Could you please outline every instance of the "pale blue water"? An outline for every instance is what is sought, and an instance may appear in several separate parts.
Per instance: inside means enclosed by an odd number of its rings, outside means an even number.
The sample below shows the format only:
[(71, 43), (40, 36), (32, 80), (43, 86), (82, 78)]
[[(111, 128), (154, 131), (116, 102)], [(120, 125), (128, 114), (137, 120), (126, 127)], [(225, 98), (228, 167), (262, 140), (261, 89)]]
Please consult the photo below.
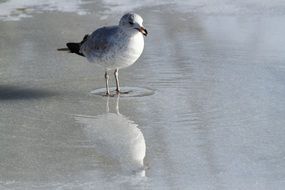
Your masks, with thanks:
[[(207, 2), (191, 1), (184, 3), (179, 1), (135, 3), (130, 5), (131, 1), (124, 1), (116, 5), (111, 1), (78, 1), (78, 10), (89, 14), (83, 15), (58, 10), (50, 11), (32, 11), (29, 18), (23, 18), (18, 21), (0, 21), (0, 149), (0, 189), (119, 189), (192, 189), (197, 190), (220, 189), (254, 189), (258, 190), (283, 189), (285, 184), (285, 128), (285, 53), (284, 1), (258, 1), (252, 0), (244, 2), (228, 1)], [(102, 25), (117, 23), (121, 13), (129, 9), (133, 9), (144, 17), (144, 26), (149, 30), (149, 36), (145, 38), (145, 49), (142, 56), (135, 65), (120, 71), (121, 85), (126, 88), (150, 89), (154, 91), (154, 95), (134, 97), (108, 98), (89, 93), (104, 87), (104, 71), (89, 64), (82, 57), (55, 51), (66, 42), (81, 39), (83, 35)]]

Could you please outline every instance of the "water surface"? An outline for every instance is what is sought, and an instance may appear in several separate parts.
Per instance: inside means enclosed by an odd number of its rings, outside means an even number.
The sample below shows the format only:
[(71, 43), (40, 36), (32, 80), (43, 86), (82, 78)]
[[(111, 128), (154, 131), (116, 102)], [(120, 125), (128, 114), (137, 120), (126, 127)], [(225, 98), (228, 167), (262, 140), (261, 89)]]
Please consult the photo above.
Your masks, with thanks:
[[(0, 107), (0, 189), (181, 189), (254, 189), (258, 190), (283, 189), (285, 185), (285, 128), (285, 64), (285, 45), (284, 3), (280, 1), (258, 1), (252, 0), (247, 3), (238, 3), (234, 1), (217, 1), (217, 4), (196, 2), (186, 3), (175, 1), (129, 5), (130, 1), (124, 1), (120, 4), (115, 4), (111, 1), (87, 1), (79, 5), (78, 11), (84, 10), (89, 14), (83, 15), (57, 10), (47, 12), (43, 10), (29, 13), (30, 18), (23, 18), (19, 21), (0, 20)], [(69, 41), (80, 39), (87, 33), (100, 26), (117, 23), (119, 18), (126, 9), (134, 10), (143, 16), (145, 26), (150, 34), (145, 40), (145, 51), (135, 65), (120, 71), (121, 86), (153, 89), (155, 93), (150, 96), (120, 98), (117, 107), (117, 99), (93, 95), (91, 91), (104, 88), (104, 71), (90, 64), (80, 56), (55, 51)], [(129, 143), (136, 135), (139, 137), (135, 143)], [(117, 134), (111, 128), (121, 129)], [(124, 158), (129, 153), (132, 157)]]

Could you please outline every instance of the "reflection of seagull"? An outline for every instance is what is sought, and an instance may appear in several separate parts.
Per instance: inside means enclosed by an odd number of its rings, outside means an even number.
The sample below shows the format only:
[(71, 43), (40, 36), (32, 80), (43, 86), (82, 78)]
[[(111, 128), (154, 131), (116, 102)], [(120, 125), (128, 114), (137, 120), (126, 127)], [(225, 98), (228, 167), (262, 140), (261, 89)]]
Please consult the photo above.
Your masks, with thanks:
[(107, 113), (102, 115), (92, 116), (76, 116), (75, 118), (77, 122), (84, 125), (84, 130), (89, 141), (100, 154), (120, 163), (120, 165), (124, 171), (133, 171), (143, 176), (145, 175), (144, 164), (144, 159), (146, 151), (146, 147), (145, 140), (143, 134), (140, 130), (135, 123), (119, 113), (118, 97), (117, 100), (117, 105), (116, 107), (117, 113), (109, 113), (109, 98), (107, 101)]
[(99, 28), (90, 35), (86, 35), (80, 43), (67, 43), (68, 48), (58, 49), (61, 50), (68, 50), (79, 55), (84, 56), (91, 62), (97, 63), (105, 68), (106, 92), (107, 95), (110, 95), (108, 80), (109, 79), (108, 72), (110, 70), (115, 70), (114, 74), (116, 81), (116, 92), (119, 93), (120, 92), (118, 76), (118, 70), (121, 68), (127, 67), (133, 64), (140, 56), (144, 48), (144, 42), (143, 35), (147, 36), (147, 30), (142, 26), (143, 20), (138, 14), (130, 13), (126, 13), (120, 20), (119, 25)]

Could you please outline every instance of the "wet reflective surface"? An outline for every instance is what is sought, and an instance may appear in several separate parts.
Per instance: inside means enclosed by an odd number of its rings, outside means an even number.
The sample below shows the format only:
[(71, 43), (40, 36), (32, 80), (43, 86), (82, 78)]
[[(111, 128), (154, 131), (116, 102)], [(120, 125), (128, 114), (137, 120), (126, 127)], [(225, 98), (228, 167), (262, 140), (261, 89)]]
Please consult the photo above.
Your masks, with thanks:
[[(0, 189), (172, 189), (283, 189), (285, 184), (285, 137), (285, 76), (285, 42), (284, 5), (273, 0), (270, 7), (265, 0), (263, 9), (257, 9), (256, 1), (250, 0), (255, 10), (267, 10), (262, 12), (243, 10), (244, 5), (229, 4), (225, 7), (218, 7), (211, 4), (207, 7), (197, 4), (184, 4), (179, 1), (170, 4), (158, 3), (151, 7), (143, 4), (128, 7), (128, 0), (119, 6), (110, 1), (95, 1), (80, 5), (89, 14), (80, 16), (74, 13), (49, 12), (31, 13), (32, 17), (16, 21), (0, 21), (0, 107)], [(145, 40), (145, 49), (141, 58), (131, 67), (120, 70), (120, 80), (122, 88), (149, 89), (154, 91), (153, 95), (134, 97), (105, 97), (90, 93), (96, 89), (104, 89), (104, 71), (90, 64), (82, 57), (55, 51), (69, 41), (78, 39), (99, 26), (118, 22), (118, 18), (126, 8), (136, 8), (136, 12), (142, 15), (149, 35)]]
[(76, 115), (75, 118), (76, 122), (83, 125), (83, 129), (87, 139), (87, 144), (89, 144), (100, 154), (105, 157), (106, 160), (111, 159), (118, 162), (115, 166), (119, 165), (123, 170), (129, 174), (133, 174), (133, 173), (141, 175), (143, 178), (145, 175), (145, 170), (144, 161), (146, 150), (146, 146), (144, 137), (142, 133), (135, 123), (131, 120), (130, 120), (119, 112), (119, 95), (116, 99), (116, 113), (111, 113), (109, 110), (109, 97), (107, 97), (106, 113), (101, 115), (94, 116), (84, 115)]
[[(119, 94), (119, 97), (139, 97), (150, 96), (154, 94), (155, 92), (154, 90), (147, 88), (129, 87), (123, 87), (120, 89), (120, 93), (117, 93), (115, 87), (111, 88), (110, 89), (110, 95), (107, 96), (112, 97), (118, 97)], [(90, 92), (92, 95), (103, 96), (101, 97), (106, 97), (106, 88), (99, 88), (101, 89), (97, 89)]]

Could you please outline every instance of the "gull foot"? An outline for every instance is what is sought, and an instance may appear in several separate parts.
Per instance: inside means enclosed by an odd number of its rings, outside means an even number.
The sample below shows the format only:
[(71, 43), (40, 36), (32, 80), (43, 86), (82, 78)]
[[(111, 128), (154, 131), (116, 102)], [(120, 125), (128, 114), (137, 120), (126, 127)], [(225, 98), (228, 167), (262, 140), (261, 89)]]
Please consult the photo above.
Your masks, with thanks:
[(124, 91), (126, 92), (120, 91), (116, 91), (116, 94), (119, 95), (129, 94), (131, 91)]

